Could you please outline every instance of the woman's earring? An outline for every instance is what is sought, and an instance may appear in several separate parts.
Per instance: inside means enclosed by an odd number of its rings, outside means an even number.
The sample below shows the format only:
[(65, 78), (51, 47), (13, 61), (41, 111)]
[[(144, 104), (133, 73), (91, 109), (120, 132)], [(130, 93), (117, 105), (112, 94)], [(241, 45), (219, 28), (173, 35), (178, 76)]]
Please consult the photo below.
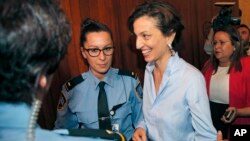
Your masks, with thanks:
[(169, 44), (167, 45), (171, 53), (171, 56), (174, 56), (175, 55), (175, 51), (173, 49), (171, 44)]

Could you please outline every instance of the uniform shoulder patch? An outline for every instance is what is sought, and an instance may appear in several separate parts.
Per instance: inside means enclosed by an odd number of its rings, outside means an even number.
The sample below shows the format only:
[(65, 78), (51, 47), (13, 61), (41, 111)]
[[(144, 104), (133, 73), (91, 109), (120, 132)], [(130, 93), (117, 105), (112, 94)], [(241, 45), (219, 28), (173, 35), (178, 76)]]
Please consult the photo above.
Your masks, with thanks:
[(65, 98), (64, 94), (61, 93), (58, 103), (57, 108), (57, 110), (63, 110), (67, 102), (66, 98)]
[(83, 77), (81, 76), (83, 75), (80, 75), (76, 77), (65, 83), (64, 88), (65, 86), (66, 91), (69, 91), (73, 88), (80, 83), (84, 81)]
[(133, 72), (127, 70), (119, 69), (118, 74), (119, 75), (124, 75), (132, 77), (136, 79), (137, 79), (137, 75)]

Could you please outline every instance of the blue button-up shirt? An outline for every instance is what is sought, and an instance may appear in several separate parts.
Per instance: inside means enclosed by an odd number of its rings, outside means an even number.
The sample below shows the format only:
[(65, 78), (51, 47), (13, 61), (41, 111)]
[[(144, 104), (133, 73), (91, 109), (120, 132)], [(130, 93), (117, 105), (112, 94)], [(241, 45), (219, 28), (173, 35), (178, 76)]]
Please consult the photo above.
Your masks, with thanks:
[(205, 82), (203, 77), (201, 73), (195, 68), (189, 64), (179, 57), (177, 53), (171, 57), (166, 67), (158, 93), (156, 94), (154, 79), (152, 73), (155, 67), (155, 63), (148, 63), (146, 67), (144, 82), (143, 97), (143, 112), (145, 120), (145, 124), (141, 127), (146, 126), (147, 133), (149, 140), (160, 141), (211, 141), (216, 140), (216, 131), (212, 124), (210, 112), (208, 99), (205, 86)]
[[(106, 92), (109, 109), (111, 111), (113, 107), (117, 105), (122, 104), (123, 105), (114, 111), (114, 116), (110, 115), (112, 125), (116, 127), (119, 131), (125, 135), (128, 140), (131, 139), (132, 135), (134, 131), (134, 127), (137, 127), (141, 117), (142, 107), (142, 101), (140, 97), (142, 96), (142, 88), (140, 84), (139, 80), (133, 77), (125, 75), (118, 75), (118, 69), (110, 68), (102, 81), (106, 83), (104, 87)], [(93, 75), (91, 71), (82, 74), (83, 81), (75, 86), (75, 87), (68, 91), (63, 86), (62, 93), (66, 100), (65, 105), (58, 110), (57, 119), (55, 123), (55, 128), (77, 128), (81, 125), (81, 128), (88, 128), (97, 129), (99, 128), (98, 117), (98, 109), (97, 111), (99, 89), (98, 85), (100, 80)]]
[[(27, 141), (27, 134), (28, 122), (30, 118), (30, 116), (31, 110), (29, 106), (24, 103), (11, 104), (9, 103), (0, 102), (0, 140), (3, 141)], [(58, 134), (51, 131), (42, 129), (37, 126), (34, 133), (35, 133), (35, 137), (34, 141), (108, 141), (103, 139), (98, 138), (82, 137), (77, 137), (63, 136)]]

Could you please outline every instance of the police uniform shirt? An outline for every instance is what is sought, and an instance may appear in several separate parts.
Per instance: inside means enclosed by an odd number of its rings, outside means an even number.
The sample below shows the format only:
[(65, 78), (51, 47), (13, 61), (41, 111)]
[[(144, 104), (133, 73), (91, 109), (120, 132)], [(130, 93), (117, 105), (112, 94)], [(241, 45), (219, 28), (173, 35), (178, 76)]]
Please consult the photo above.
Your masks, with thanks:
[[(88, 128), (97, 129), (99, 128), (97, 106), (99, 90), (99, 85), (100, 80), (93, 75), (90, 70), (64, 84), (62, 91), (62, 95), (59, 101), (58, 106), (57, 119), (55, 123), (55, 128)], [(114, 128), (125, 135), (128, 140), (131, 139), (134, 129), (142, 119), (142, 88), (140, 83), (136, 76), (131, 72), (110, 68), (102, 81), (106, 83), (104, 87), (107, 95), (107, 99), (110, 113), (111, 123)]]

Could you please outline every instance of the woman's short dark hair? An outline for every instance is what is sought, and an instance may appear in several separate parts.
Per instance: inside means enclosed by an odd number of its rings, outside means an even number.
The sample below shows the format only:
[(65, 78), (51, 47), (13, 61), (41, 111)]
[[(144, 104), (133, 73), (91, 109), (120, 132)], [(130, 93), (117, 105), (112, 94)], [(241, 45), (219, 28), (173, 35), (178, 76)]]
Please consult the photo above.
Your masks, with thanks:
[(127, 24), (130, 31), (130, 32), (134, 33), (134, 30), (133, 25), (135, 21), (135, 20), (143, 16), (148, 16), (154, 18), (157, 22), (157, 26), (162, 33), (166, 36), (170, 35), (175, 32), (176, 34), (175, 38), (172, 44), (174, 50), (177, 51), (176, 45), (179, 41), (181, 37), (181, 33), (184, 28), (184, 26), (181, 20), (181, 17), (178, 11), (172, 6), (169, 3), (161, 1), (147, 1), (140, 5), (135, 8), (135, 9), (129, 17), (128, 20)]
[(0, 7), (0, 54), (1, 58), (0, 63), (0, 101), (11, 102), (18, 102), (23, 101), (29, 104), (31, 104), (35, 91), (36, 77), (42, 73), (48, 75), (54, 72), (67, 49), (68, 44), (71, 39), (71, 31), (69, 23), (61, 9), (55, 1), (51, 0), (2, 0)]
[(111, 30), (110, 29), (108, 26), (99, 22), (89, 18), (86, 18), (86, 19), (82, 21), (81, 26), (80, 44), (80, 47), (83, 47), (84, 46), (84, 42), (86, 42), (86, 37), (88, 33), (95, 32), (106, 32), (110, 34), (111, 38), (112, 39), (113, 39)]

